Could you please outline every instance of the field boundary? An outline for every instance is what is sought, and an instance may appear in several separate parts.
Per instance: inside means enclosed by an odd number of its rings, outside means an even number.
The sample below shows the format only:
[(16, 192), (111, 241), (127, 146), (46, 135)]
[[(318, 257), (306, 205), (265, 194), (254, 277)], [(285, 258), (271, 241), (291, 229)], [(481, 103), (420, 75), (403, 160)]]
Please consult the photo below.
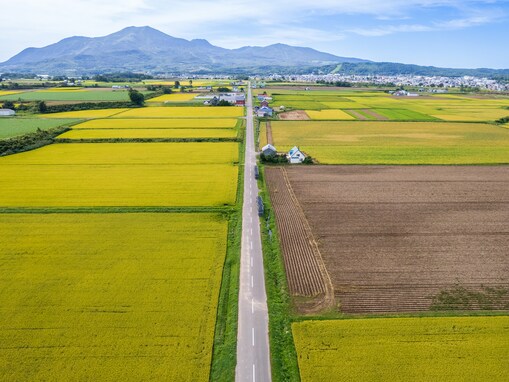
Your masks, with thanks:
[(270, 121), (266, 121), (266, 135), (267, 143), (271, 145), (273, 145), (273, 141), (272, 130), (271, 123)]
[(284, 262), (280, 242), (279, 232), (273, 207), (265, 178), (265, 166), (260, 164), (260, 178), (258, 182), (260, 189), (260, 194), (265, 204), (265, 224), (261, 218), (260, 231), (261, 229), (267, 299), (269, 320), (269, 337), (270, 341), (272, 377), (274, 381), (300, 381), (300, 375), (296, 351), (293, 337), (292, 326), (293, 318), (291, 312), (292, 299), (289, 292)]

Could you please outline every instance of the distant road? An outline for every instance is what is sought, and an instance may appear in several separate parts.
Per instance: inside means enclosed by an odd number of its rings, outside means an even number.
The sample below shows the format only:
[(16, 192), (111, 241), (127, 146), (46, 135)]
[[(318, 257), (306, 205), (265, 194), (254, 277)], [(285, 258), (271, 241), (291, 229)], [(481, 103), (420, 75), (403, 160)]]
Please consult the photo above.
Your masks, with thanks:
[(256, 163), (256, 155), (254, 137), (253, 108), (250, 85), (248, 88), (246, 104), (247, 108), (246, 145), (245, 158), (243, 219), (242, 226), (241, 261), (240, 278), (237, 356), (236, 381), (242, 382), (247, 381), (260, 382), (271, 381), (270, 356), (268, 333), (268, 316), (259, 221), (257, 203), (258, 189), (256, 180), (254, 176), (254, 167)]

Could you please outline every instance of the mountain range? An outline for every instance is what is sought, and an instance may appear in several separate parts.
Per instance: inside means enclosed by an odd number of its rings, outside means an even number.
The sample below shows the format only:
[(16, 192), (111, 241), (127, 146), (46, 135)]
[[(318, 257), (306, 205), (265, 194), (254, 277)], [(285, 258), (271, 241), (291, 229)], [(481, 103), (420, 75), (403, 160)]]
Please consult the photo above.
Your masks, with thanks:
[(65, 72), (88, 73), (119, 71), (182, 72), (220, 72), (230, 69), (253, 68), (265, 66), (298, 67), (312, 67), (345, 62), (363, 62), (367, 60), (341, 57), (307, 48), (278, 44), (262, 47), (244, 47), (237, 49), (226, 49), (215, 46), (203, 39), (187, 40), (173, 37), (150, 27), (128, 27), (118, 32), (102, 37), (93, 38), (87, 37), (72, 37), (64, 39), (57, 43), (41, 48), (27, 48), (4, 63), (0, 63), (0, 70), (4, 71), (41, 72), (52, 74), (61, 74)]
[(229, 74), (293, 73), (297, 74), (317, 72), (324, 73), (335, 72), (357, 74), (387, 74), (456, 75), (509, 75), (509, 70), (478, 69), (449, 69), (389, 63), (378, 63), (363, 59), (338, 56), (308, 48), (277, 44), (264, 47), (255, 47), (249, 46), (236, 49), (227, 49), (215, 46), (203, 39), (187, 40), (170, 36), (146, 25), (145, 27), (128, 27), (110, 35), (94, 38), (77, 36), (64, 39), (54, 44), (41, 48), (27, 48), (7, 61), (0, 64), (0, 72), (9, 72), (60, 75), (73, 75), (94, 74), (110, 72), (145, 72), (154, 74), (173, 73), (218, 74), (222, 73)]

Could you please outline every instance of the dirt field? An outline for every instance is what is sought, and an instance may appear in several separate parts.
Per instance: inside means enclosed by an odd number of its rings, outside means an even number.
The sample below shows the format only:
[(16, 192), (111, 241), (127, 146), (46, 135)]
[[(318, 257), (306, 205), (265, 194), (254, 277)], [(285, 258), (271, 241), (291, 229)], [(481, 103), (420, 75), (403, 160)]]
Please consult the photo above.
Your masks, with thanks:
[(361, 120), (368, 120), (368, 118), (362, 114), (355, 110), (344, 110), (348, 113), (355, 117), (356, 119)]
[(271, 145), (273, 145), (273, 139), (272, 134), (271, 123), (272, 122), (268, 121), (266, 123), (266, 135), (267, 143)]
[(290, 111), (282, 113), (279, 114), (279, 119), (284, 120), (310, 120), (310, 119), (306, 112), (301, 110), (297, 110), (293, 111)]
[(333, 289), (322, 259), (310, 228), (291, 187), (284, 168), (267, 168), (265, 174), (270, 190), (271, 199), (277, 216), (277, 224), (281, 239), (281, 244), (290, 293), (297, 298), (296, 303), (300, 311), (312, 312), (321, 310), (331, 305), (334, 301)]
[(377, 120), (388, 120), (388, 118), (379, 114), (372, 110), (368, 109), (363, 109), (362, 111), (366, 114), (367, 114), (373, 117)]
[[(351, 313), (394, 312), (463, 309), (509, 309), (509, 167), (455, 166), (311, 166), (307, 167), (287, 167), (288, 178), (294, 193), (308, 221), (334, 288), (336, 299), (341, 311)], [(281, 189), (280, 170), (269, 167), (267, 181), (272, 195), (275, 188)], [(272, 201), (279, 220), (285, 220), (281, 201), (273, 197)], [(288, 232), (286, 239), (283, 229), (281, 241), (291, 240), (292, 232)], [(291, 274), (291, 267), (287, 266), (289, 279), (303, 277)], [(306, 273), (306, 267), (298, 266), (296, 272)]]

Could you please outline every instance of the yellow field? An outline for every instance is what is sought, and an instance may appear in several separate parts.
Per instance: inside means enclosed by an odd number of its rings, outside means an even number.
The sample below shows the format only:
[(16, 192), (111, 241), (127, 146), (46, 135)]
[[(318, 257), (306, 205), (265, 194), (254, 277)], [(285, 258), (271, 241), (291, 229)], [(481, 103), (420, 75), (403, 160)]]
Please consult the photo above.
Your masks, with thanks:
[(60, 87), (58, 88), (53, 88), (41, 90), (38, 91), (42, 92), (84, 92), (87, 90), (79, 87)]
[[(306, 153), (324, 164), (491, 164), (509, 164), (509, 135), (507, 130), (493, 125), (477, 123), (358, 121), (353, 122), (331, 121), (272, 121), (272, 135), (275, 147), (281, 151), (287, 151), (296, 144)], [(266, 143), (265, 131), (260, 132), (260, 147)]]
[(69, 131), (59, 136), (58, 138), (67, 139), (107, 139), (120, 138), (124, 139), (135, 138), (150, 138), (154, 139), (161, 138), (201, 138), (205, 139), (212, 138), (235, 138), (237, 134), (236, 130), (232, 129), (174, 129), (153, 129), (146, 128), (142, 129), (78, 129)]
[(146, 107), (144, 108), (132, 109), (114, 116), (116, 118), (173, 118), (171, 117), (180, 118), (180, 117), (187, 118), (214, 118), (219, 117), (223, 118), (236, 117), (240, 117), (244, 115), (244, 108), (238, 107)]
[(191, 93), (172, 93), (149, 99), (147, 102), (180, 102), (191, 101), (199, 94)]
[(227, 243), (227, 221), (214, 214), (118, 214), (0, 214), (0, 234), (2, 274), (0, 281), (0, 377), (5, 381), (208, 381), (220, 284)]
[(236, 199), (238, 168), (234, 162), (238, 162), (238, 144), (231, 142), (205, 143), (139, 143), (59, 144), (47, 146), (40, 149), (0, 158), (0, 207), (16, 207), (133, 206), (212, 206), (233, 205)]
[(25, 90), (10, 90), (6, 91), (4, 90), (0, 90), (0, 96), (3, 96), (15, 94), (26, 92)]
[(102, 109), (98, 110), (89, 110), (66, 112), (46, 114), (41, 115), (42, 118), (69, 118), (84, 119), (105, 118), (109, 117), (125, 111), (129, 109)]
[(467, 109), (449, 109), (445, 108), (437, 113), (432, 115), (435, 117), (447, 121), (492, 121), (501, 118), (509, 116), (509, 110), (502, 109), (498, 108), (493, 108), (477, 109), (473, 108)]
[(500, 317), (385, 318), (323, 321), (306, 321), (293, 324), (293, 331), (302, 381), (377, 381), (459, 381), (481, 381), (500, 382), (509, 380), (509, 368), (506, 363), (509, 358), (509, 317)]
[(179, 129), (184, 128), (204, 128), (208, 129), (215, 128), (235, 128), (238, 120), (233, 118), (227, 119), (221, 119), (217, 118), (211, 119), (185, 119), (181, 118), (177, 119), (158, 119), (154, 118), (150, 119), (132, 119), (98, 119), (89, 121), (73, 126), (73, 129), (134, 129), (142, 129), (146, 128), (151, 129), (168, 128), (166, 129), (177, 128)]
[(306, 114), (313, 120), (355, 120), (354, 117), (341, 110), (332, 109), (328, 110), (322, 110), (316, 111), (310, 110), (306, 110)]

